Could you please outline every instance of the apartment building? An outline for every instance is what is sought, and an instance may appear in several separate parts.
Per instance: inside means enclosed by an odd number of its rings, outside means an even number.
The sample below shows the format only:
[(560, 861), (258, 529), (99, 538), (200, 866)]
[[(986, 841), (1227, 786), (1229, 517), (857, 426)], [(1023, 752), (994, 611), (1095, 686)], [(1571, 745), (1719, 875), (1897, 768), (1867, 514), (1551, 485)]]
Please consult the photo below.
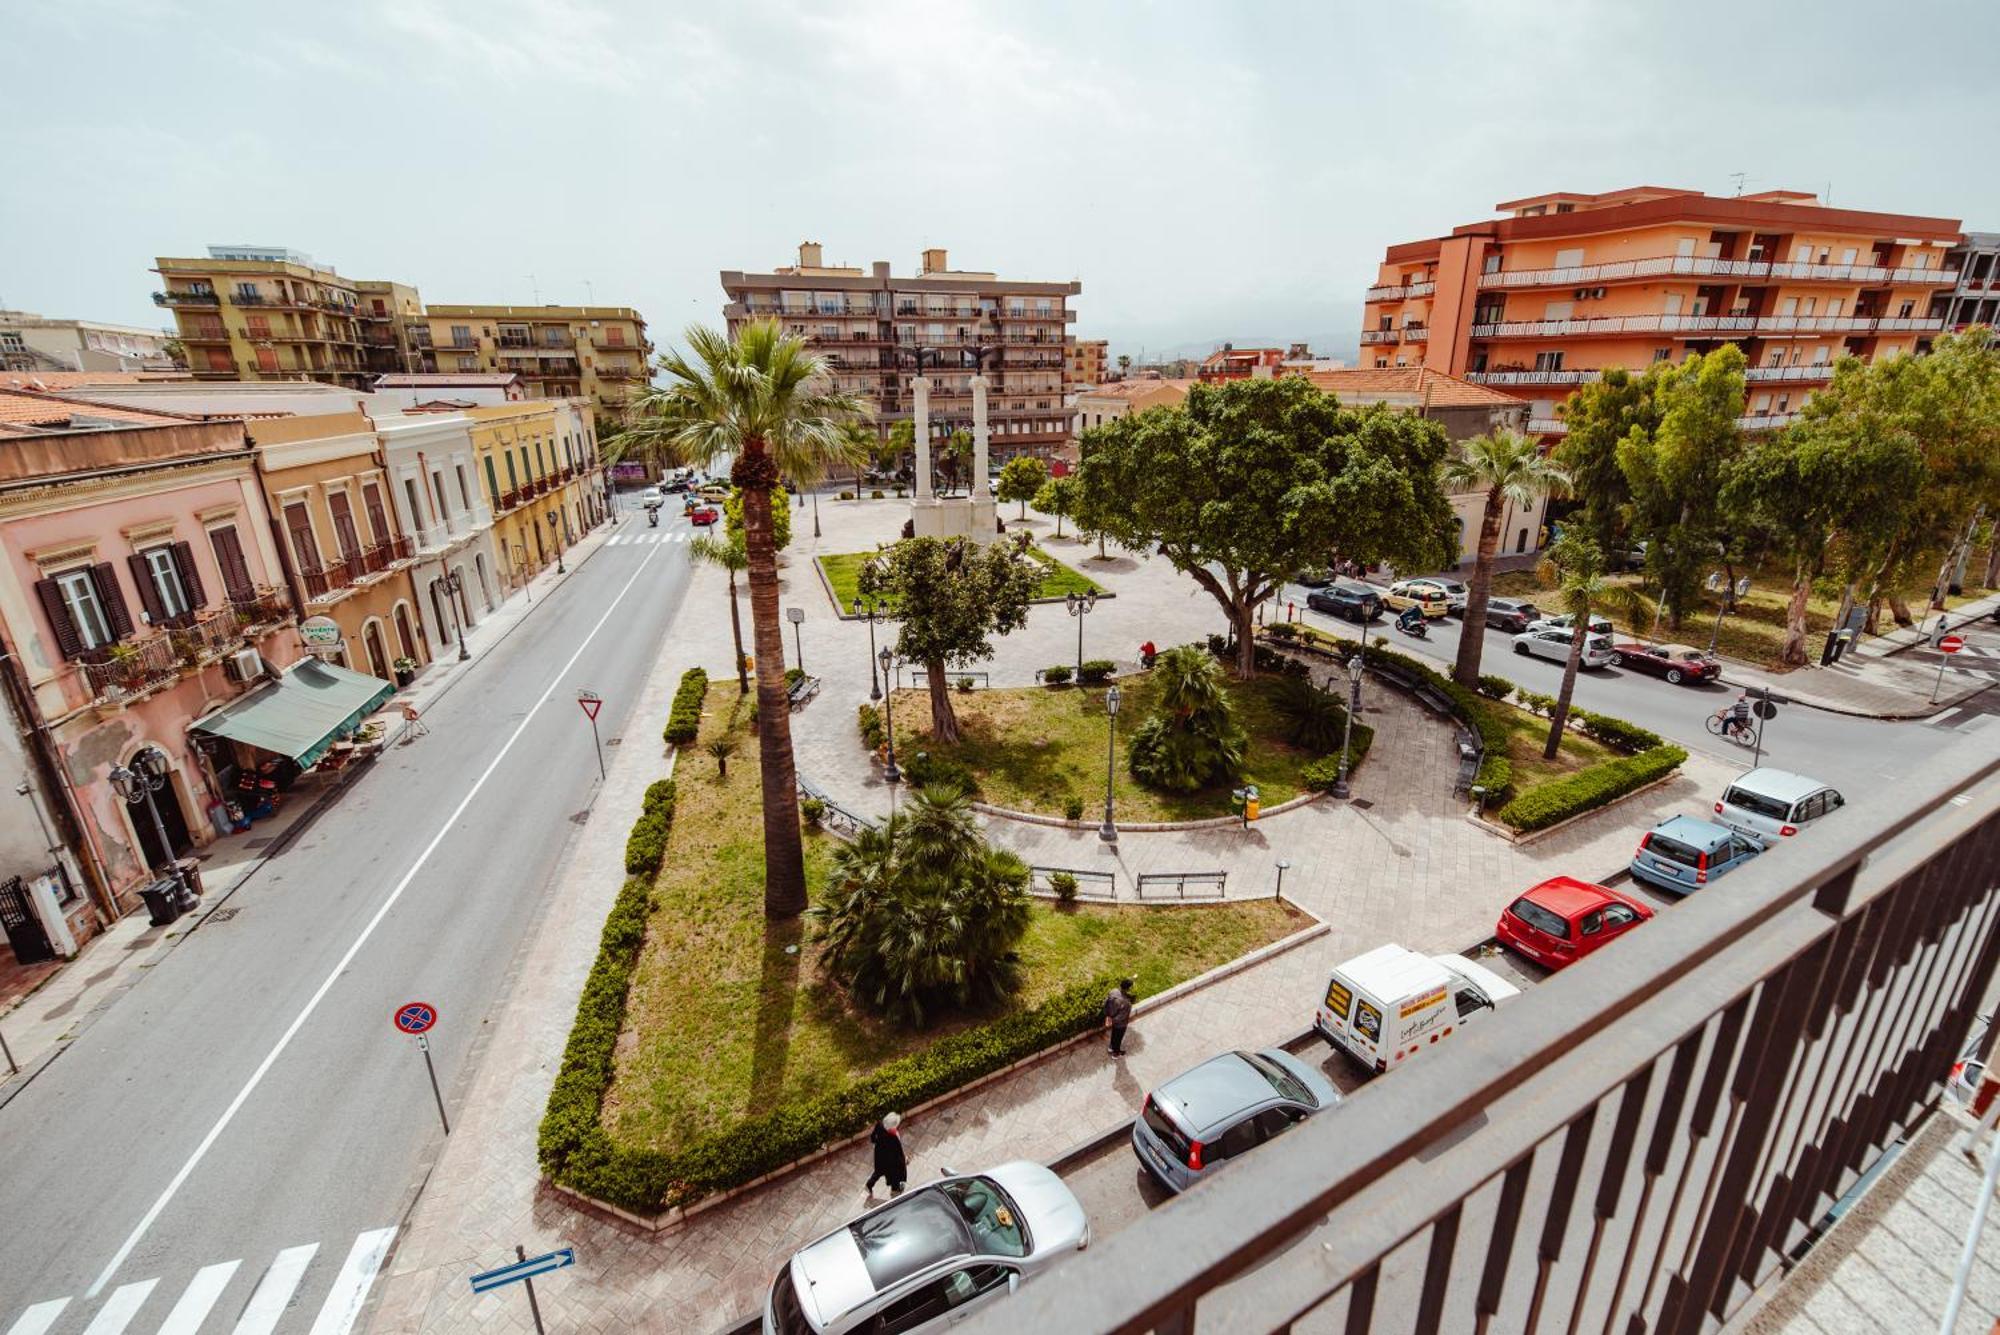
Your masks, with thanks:
[(1736, 342), (1750, 360), (1748, 426), (1772, 426), (1790, 420), (1809, 392), (1829, 379), (1833, 362), (1847, 353), (1867, 359), (1923, 350), (1946, 323), (1933, 304), (1960, 281), (1947, 256), (1961, 238), (1959, 220), (1827, 207), (1809, 193), (1779, 190), (1728, 198), (1662, 187), (1640, 187), (1601, 194), (1552, 193), (1501, 203), (1501, 218), (1458, 226), (1450, 234), (1390, 246), (1364, 299), (1363, 367), (1423, 366), (1506, 391), (1532, 402), (1531, 429), (1550, 436), (1563, 430), (1555, 409), (1573, 388), (1613, 366), (1636, 369)]
[(1072, 389), (1105, 384), (1111, 378), (1109, 369), (1108, 340), (1079, 340), (1072, 337), (1066, 345), (1067, 378)]
[(603, 468), (589, 400), (575, 399), (564, 401), (536, 401), (476, 407), (465, 410), (476, 473), (475, 487), (484, 482), (494, 552), (507, 588), (519, 587), (549, 565), (559, 563), (570, 545), (605, 516)]
[(1152, 377), (1119, 380), (1110, 384), (1080, 386), (1074, 400), (1076, 429), (1080, 432), (1156, 406), (1174, 407), (1184, 402), (1193, 380)]
[(1961, 243), (1951, 250), (1946, 261), (1946, 271), (1957, 270), (1958, 278), (1955, 288), (1934, 295), (1931, 313), (1941, 319), (1946, 332), (1962, 331), (1973, 324), (2000, 325), (2000, 232), (1966, 232)]
[(1225, 344), (1203, 360), (1197, 374), (1199, 381), (1210, 383), (1261, 376), (1268, 377), (1274, 376), (1287, 359), (1287, 350), (1279, 348), (1256, 348), (1236, 349), (1230, 342)]
[(417, 288), (390, 280), (357, 280), (354, 284), (358, 301), (363, 360), (369, 371), (378, 374), (423, 374), (437, 370), (431, 339), (431, 332)]
[(825, 264), (819, 242), (800, 245), (797, 264), (765, 273), (721, 272), (726, 321), (732, 335), (750, 320), (775, 318), (828, 359), (840, 388), (870, 400), (885, 439), (895, 423), (913, 417), (913, 381), (920, 363), (932, 386), (929, 394), (930, 430), (937, 439), (973, 427), (973, 376), (986, 373), (991, 456), (996, 462), (1020, 453), (1048, 457), (1071, 438), (1066, 325), (1076, 319), (1067, 299), (1081, 292), (1080, 281), (1044, 282), (999, 278), (995, 273), (952, 270), (945, 249), (925, 249), (917, 275), (894, 277), (888, 261), (875, 261), (870, 269)]
[(166, 349), (172, 335), (160, 330), (78, 319), (53, 318), (26, 311), (0, 310), (0, 370), (11, 372), (106, 372), (173, 371), (176, 365)]
[(205, 258), (159, 257), (155, 265), (165, 287), (152, 295), (156, 304), (174, 311), (190, 371), (200, 380), (318, 380), (360, 389), (369, 376), (363, 359), (356, 285), (301, 252), (275, 247), (213, 245)]
[(615, 421), (621, 417), (628, 402), (645, 390), (654, 346), (647, 340), (645, 319), (633, 308), (609, 306), (547, 306), (431, 305), (426, 311), (436, 363), (431, 369), (440, 373), (511, 372), (521, 376), (529, 398), (589, 398), (599, 416)]

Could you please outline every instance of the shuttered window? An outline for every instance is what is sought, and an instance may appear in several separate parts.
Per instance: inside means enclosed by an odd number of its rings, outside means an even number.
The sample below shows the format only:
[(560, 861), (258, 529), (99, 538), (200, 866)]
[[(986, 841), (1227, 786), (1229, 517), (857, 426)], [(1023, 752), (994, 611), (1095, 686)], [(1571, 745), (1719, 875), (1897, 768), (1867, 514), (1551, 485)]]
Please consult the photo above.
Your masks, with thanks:
[(292, 545), (295, 560), (300, 569), (316, 571), (320, 569), (321, 564), (307, 506), (301, 502), (291, 502), (284, 506), (285, 521)]
[(327, 494), (337, 541), (343, 557), (351, 557), (358, 554), (361, 548), (349, 499), (345, 492), (335, 491)]
[(485, 471), (491, 497), (491, 505), (496, 512), (501, 506), (501, 492), (498, 486), (492, 457), (490, 453), (484, 459)]
[(108, 563), (66, 571), (38, 581), (35, 587), (62, 658), (73, 659), (84, 653), (110, 645), (132, 633), (132, 621), (112, 568)]
[(374, 543), (388, 542), (392, 536), (380, 490), (376, 483), (371, 481), (364, 484), (364, 503)]
[(238, 534), (232, 525), (209, 530), (210, 544), (223, 578), (226, 594), (233, 601), (248, 602), (256, 596)]
[(142, 550), (126, 559), (148, 621), (154, 624), (171, 624), (184, 620), (193, 609), (170, 545), (162, 545)]

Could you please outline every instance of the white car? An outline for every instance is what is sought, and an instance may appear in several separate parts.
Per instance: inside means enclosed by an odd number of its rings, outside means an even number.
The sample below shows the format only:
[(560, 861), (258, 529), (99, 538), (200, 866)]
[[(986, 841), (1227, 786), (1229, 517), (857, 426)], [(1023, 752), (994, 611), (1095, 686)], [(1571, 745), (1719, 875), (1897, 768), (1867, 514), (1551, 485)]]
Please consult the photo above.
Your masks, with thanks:
[[(1544, 617), (1530, 623), (1526, 629), (1530, 632), (1548, 630), (1566, 631), (1574, 624), (1575, 618), (1571, 613), (1556, 616)], [(1609, 636), (1613, 631), (1613, 625), (1608, 619), (1593, 614), (1589, 620), (1589, 629), (1595, 634)]]
[[(1568, 660), (1573, 632), (1565, 628), (1526, 631), (1513, 637), (1514, 652), (1521, 655), (1542, 657), (1560, 663)], [(1616, 665), (1618, 657), (1608, 636), (1594, 634), (1587, 637), (1578, 666), (1590, 669), (1610, 667)]]

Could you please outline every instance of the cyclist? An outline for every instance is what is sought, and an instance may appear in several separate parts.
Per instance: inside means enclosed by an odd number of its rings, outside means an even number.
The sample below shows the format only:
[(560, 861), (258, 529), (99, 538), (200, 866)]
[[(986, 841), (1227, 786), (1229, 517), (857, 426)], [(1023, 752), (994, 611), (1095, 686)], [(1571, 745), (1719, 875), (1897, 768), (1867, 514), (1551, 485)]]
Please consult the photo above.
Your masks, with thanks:
[(1723, 730), (1725, 735), (1735, 734), (1747, 735), (1752, 727), (1751, 718), (1751, 701), (1746, 688), (1724, 714)]

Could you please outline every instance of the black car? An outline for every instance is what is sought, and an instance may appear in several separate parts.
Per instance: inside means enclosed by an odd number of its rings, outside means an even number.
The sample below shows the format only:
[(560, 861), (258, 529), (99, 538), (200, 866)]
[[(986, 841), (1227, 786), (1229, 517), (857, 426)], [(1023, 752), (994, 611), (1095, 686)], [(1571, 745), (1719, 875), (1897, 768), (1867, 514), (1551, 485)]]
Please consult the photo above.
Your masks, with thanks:
[(1505, 598), (1489, 598), (1486, 610), (1486, 624), (1490, 628), (1518, 634), (1526, 630), (1530, 622), (1540, 619), (1543, 614), (1534, 603), (1524, 600)]
[(1342, 580), (1309, 593), (1305, 602), (1310, 609), (1360, 623), (1372, 622), (1381, 614), (1382, 605), (1379, 593), (1372, 587), (1358, 582)]
[(1331, 572), (1319, 568), (1307, 567), (1296, 572), (1292, 578), (1292, 582), (1307, 588), (1321, 588), (1330, 584), (1333, 579)]

